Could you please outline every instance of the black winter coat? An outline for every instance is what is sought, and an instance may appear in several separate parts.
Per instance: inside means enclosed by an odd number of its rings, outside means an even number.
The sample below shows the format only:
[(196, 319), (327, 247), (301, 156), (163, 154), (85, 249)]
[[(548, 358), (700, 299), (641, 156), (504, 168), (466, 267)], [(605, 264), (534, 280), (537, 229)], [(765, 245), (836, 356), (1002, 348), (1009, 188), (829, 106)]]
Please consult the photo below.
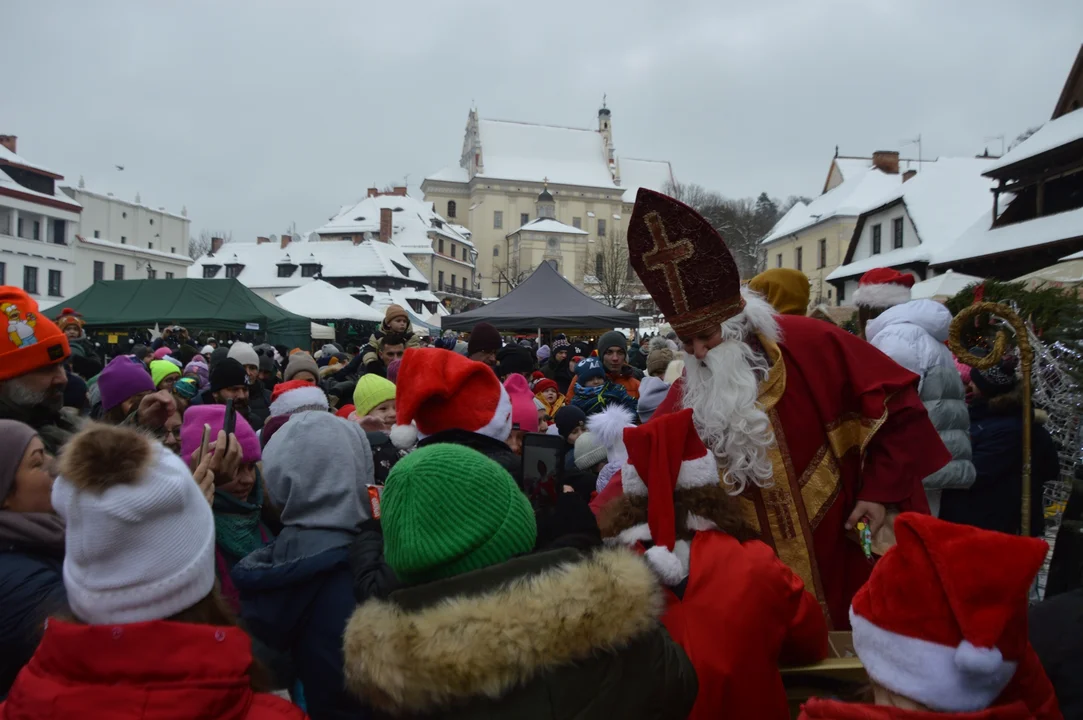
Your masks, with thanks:
[(522, 462), (521, 457), (515, 454), (506, 443), (484, 435), (464, 430), (453, 429), (437, 433), (425, 438), (418, 443), (418, 448), (442, 443), (459, 445), (474, 449), (497, 463), (511, 474), (521, 488), (522, 486)]
[(372, 600), (357, 608), (344, 635), (347, 686), (386, 717), (468, 719), (547, 719), (662, 720), (687, 718), (699, 689), (693, 665), (658, 621), (665, 604), (657, 580), (639, 556), (624, 549), (603, 549), (590, 556), (567, 549), (512, 559), (506, 563), (444, 580), (396, 591), (387, 601)]
[(1083, 718), (1083, 684), (1080, 680), (1083, 676), (1083, 588), (1054, 596), (1031, 608), (1029, 614), (1029, 638), (1042, 663), (1044, 670), (1052, 683), (1064, 718)]
[(17, 675), (36, 650), (47, 616), (67, 611), (67, 599), (62, 577), (63, 557), (20, 549), (0, 550), (0, 663), (0, 701), (6, 696)]
[[(974, 483), (969, 489), (945, 489), (942, 494), (939, 518), (944, 520), (1011, 534), (1019, 534), (1021, 527), (1022, 463), (1022, 417), (1021, 394), (1015, 392), (989, 400), (978, 399), (970, 407), (970, 434), (976, 478)], [(1057, 449), (1050, 435), (1039, 422), (1032, 424), (1031, 479), (1031, 536), (1039, 536), (1043, 533), (1042, 490), (1044, 483), (1056, 479), (1060, 473)]]

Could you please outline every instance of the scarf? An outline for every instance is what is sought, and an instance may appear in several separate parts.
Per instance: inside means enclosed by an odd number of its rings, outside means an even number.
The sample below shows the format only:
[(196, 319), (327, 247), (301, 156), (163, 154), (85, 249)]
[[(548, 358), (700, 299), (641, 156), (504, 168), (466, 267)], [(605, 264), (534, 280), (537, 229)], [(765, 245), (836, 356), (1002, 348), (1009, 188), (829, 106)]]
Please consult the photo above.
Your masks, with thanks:
[(216, 542), (220, 548), (235, 559), (239, 559), (262, 547), (265, 543), (264, 530), (260, 522), (262, 506), (262, 487), (259, 477), (247, 500), (242, 501), (228, 494), (216, 489), (212, 507), (215, 525)]
[(592, 398), (598, 396), (606, 386), (604, 384), (590, 387), (586, 387), (577, 382), (575, 385), (575, 397)]
[(0, 549), (16, 548), (41, 551), (49, 555), (62, 558), (64, 554), (64, 539), (65, 525), (63, 519), (53, 513), (25, 513), (0, 510)]

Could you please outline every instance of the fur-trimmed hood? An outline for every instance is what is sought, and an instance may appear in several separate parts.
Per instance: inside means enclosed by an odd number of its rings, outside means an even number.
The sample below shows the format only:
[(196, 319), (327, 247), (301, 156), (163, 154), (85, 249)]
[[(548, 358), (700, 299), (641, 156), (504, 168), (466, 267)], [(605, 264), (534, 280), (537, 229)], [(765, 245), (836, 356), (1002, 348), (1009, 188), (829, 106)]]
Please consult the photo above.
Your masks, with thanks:
[[(742, 518), (738, 499), (730, 496), (719, 483), (706, 486), (677, 490), (674, 494), (674, 505), (677, 539), (689, 541), (698, 530), (715, 529), (727, 533), (742, 542), (758, 536)], [(633, 544), (644, 537), (633, 529), (645, 528), (647, 523), (647, 497), (640, 495), (622, 495), (603, 506), (598, 518), (598, 523), (603, 539), (621, 544)], [(649, 530), (645, 537), (649, 538)]]
[(639, 556), (625, 549), (605, 549), (585, 557), (569, 549), (518, 558), (498, 566), (395, 593), (389, 601), (372, 600), (357, 608), (346, 629), (344, 639), (345, 671), (348, 688), (376, 708), (397, 713), (426, 713), (481, 697), (495, 699), (553, 669), (588, 659), (597, 653), (616, 651), (654, 628), (664, 609), (664, 597), (653, 574)]

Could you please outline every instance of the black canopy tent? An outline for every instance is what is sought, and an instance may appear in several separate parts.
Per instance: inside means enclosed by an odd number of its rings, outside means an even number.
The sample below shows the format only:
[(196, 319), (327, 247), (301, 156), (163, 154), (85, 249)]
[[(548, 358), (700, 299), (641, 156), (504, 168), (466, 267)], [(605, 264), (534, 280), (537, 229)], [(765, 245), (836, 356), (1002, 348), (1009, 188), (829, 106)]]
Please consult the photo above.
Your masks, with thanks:
[(54, 317), (66, 306), (82, 314), (88, 328), (150, 327), (175, 323), (194, 326), (204, 329), (241, 332), (245, 330), (266, 333), (267, 342), (307, 348), (311, 332), (311, 322), (306, 318), (289, 312), (257, 295), (235, 279), (157, 279), (137, 280), (100, 281), (63, 303), (42, 312), (48, 317)]
[(636, 314), (612, 308), (586, 295), (566, 280), (549, 263), (541, 263), (530, 276), (506, 295), (489, 304), (464, 313), (445, 316), (441, 319), (443, 329), (470, 330), (476, 323), (485, 321), (502, 330), (531, 329), (572, 329), (639, 328), (639, 318)]

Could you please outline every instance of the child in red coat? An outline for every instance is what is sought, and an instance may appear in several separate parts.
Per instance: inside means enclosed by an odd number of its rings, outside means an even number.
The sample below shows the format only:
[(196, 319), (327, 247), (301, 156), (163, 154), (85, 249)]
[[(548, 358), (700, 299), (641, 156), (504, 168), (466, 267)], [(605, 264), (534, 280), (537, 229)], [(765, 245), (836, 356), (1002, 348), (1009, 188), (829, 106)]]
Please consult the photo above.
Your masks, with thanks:
[(788, 720), (790, 716), (778, 666), (814, 663), (827, 656), (827, 628), (821, 608), (802, 582), (764, 543), (754, 540), (741, 519), (736, 499), (726, 494), (719, 481), (714, 455), (707, 451), (694, 429), (690, 408), (623, 431), (629, 459), (621, 471), (624, 496), (606, 506), (599, 523), (604, 538), (639, 548), (669, 590), (663, 623), (691, 660), (699, 678), (699, 693), (690, 719), (727, 717)]
[(866, 584), (856, 593), (850, 611), (854, 646), (872, 681), (874, 706), (815, 699), (806, 704), (800, 717), (809, 720), (930, 720), (947, 717), (975, 720), (1054, 720), (1062, 718), (1053, 691), (1027, 639), (1028, 590), (1048, 551), (1044, 541), (983, 530), (913, 513), (903, 513), (894, 524), (897, 544), (878, 562)]

